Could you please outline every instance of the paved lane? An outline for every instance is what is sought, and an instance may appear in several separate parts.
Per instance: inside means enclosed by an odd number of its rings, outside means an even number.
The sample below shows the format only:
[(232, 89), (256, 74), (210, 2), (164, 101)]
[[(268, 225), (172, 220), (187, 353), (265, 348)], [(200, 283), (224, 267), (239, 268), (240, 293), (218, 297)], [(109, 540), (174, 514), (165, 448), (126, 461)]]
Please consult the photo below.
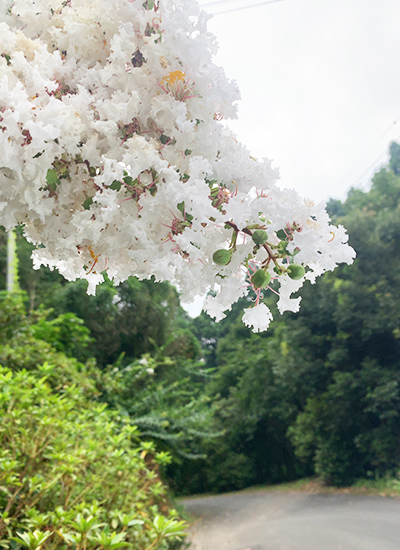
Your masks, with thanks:
[(192, 550), (400, 550), (400, 499), (378, 497), (292, 493), (276, 493), (269, 491), (255, 491), (208, 497), (188, 499), (183, 502), (187, 510), (195, 520), (192, 530)]

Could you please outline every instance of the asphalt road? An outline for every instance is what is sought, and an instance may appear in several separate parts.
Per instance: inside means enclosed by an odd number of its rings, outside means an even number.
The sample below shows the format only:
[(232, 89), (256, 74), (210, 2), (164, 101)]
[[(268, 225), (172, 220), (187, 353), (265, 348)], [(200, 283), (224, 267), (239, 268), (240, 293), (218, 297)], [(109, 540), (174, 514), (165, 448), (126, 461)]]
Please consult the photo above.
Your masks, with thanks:
[(191, 550), (400, 550), (400, 499), (385, 497), (292, 493), (282, 493), (267, 491), (236, 493), (211, 497), (185, 499), (183, 503), (194, 521), (191, 531)]

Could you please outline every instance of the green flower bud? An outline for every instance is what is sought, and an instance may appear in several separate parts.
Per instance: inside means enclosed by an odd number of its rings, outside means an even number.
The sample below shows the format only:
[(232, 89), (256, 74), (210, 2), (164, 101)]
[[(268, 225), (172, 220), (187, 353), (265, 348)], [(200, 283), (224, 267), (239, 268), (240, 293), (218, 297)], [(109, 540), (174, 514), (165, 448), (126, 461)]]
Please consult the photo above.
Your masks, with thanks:
[(252, 234), (252, 239), (256, 245), (263, 245), (268, 239), (268, 235), (266, 231), (262, 229), (258, 229)]
[(259, 269), (252, 275), (250, 279), (252, 284), (255, 289), (266, 288), (269, 284), (271, 280), (271, 275), (263, 269)]
[(291, 263), (287, 269), (287, 272), (290, 278), (294, 280), (296, 280), (300, 279), (304, 276), (305, 272), (305, 270), (303, 266), (302, 265), (293, 263), (292, 265)]
[(218, 265), (228, 265), (231, 260), (231, 251), (225, 249), (221, 249), (214, 252), (213, 257), (213, 261)]
[(288, 242), (286, 241), (280, 241), (278, 244), (277, 249), (279, 254), (284, 255), (288, 254), (286, 249), (288, 245)]

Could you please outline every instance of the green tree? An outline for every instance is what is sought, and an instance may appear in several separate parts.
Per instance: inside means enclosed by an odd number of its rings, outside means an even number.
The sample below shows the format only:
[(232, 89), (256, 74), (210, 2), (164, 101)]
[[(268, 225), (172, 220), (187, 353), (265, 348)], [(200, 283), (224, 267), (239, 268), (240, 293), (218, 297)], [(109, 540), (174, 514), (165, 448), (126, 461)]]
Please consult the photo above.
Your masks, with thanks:
[[(88, 284), (84, 281), (68, 282), (59, 274), (42, 266), (38, 271), (32, 268), (31, 254), (34, 247), (25, 240), (20, 229), (16, 232), (20, 287), (28, 295), (27, 308), (32, 311), (42, 306), (47, 309), (49, 321), (65, 314), (73, 314), (81, 320), (90, 332), (91, 342), (86, 349), (86, 357), (93, 356), (102, 367), (114, 362), (123, 352), (126, 363), (146, 353), (153, 353), (159, 348), (179, 329), (183, 329), (188, 326), (188, 317), (180, 306), (178, 293), (170, 284), (151, 281), (140, 281), (133, 277), (116, 287), (108, 280), (97, 287), (96, 296), (89, 296), (86, 291)], [(0, 280), (6, 289), (6, 262), (1, 263), (1, 258), (7, 259), (7, 239), (5, 231), (0, 229)]]
[(249, 484), (289, 479), (302, 474), (317, 473), (327, 482), (338, 484), (349, 483), (358, 476), (391, 474), (400, 468), (399, 440), (400, 304), (400, 273), (398, 267), (400, 247), (400, 175), (396, 167), (400, 145), (391, 145), (391, 162), (374, 176), (372, 186), (368, 193), (352, 188), (345, 202), (329, 201), (329, 209), (335, 223), (342, 223), (348, 230), (351, 245), (357, 250), (355, 265), (342, 267), (321, 277), (315, 285), (305, 284), (300, 314), (285, 313), (280, 322), (276, 320), (267, 335), (253, 335), (238, 325), (236, 311), (231, 312), (217, 329), (203, 317), (194, 322), (196, 334), (203, 344), (205, 356), (215, 369), (215, 377), (207, 384), (207, 394), (217, 399), (219, 426), (226, 431), (224, 440), (213, 442), (208, 451), (210, 459), (194, 472), (198, 490), (237, 488)]
[[(338, 484), (348, 483), (358, 476), (391, 474), (399, 468), (399, 397), (398, 393), (400, 358), (399, 336), (400, 316), (398, 257), (400, 250), (400, 177), (395, 169), (396, 157), (392, 156), (390, 164), (375, 175), (369, 193), (353, 189), (339, 211), (335, 204), (335, 212), (340, 214), (339, 220), (349, 231), (351, 242), (357, 252), (357, 258), (353, 266), (339, 269), (334, 275), (325, 276), (317, 285), (317, 295), (312, 299), (306, 294), (303, 299), (303, 307), (298, 320), (314, 334), (320, 334), (323, 342), (321, 359), (328, 375), (324, 384), (317, 392), (311, 392), (306, 405), (289, 431), (299, 457), (313, 464), (316, 472), (328, 481)], [(391, 146), (391, 155), (397, 155), (400, 146)], [(321, 296), (320, 288), (325, 296), (324, 303), (317, 299)]]

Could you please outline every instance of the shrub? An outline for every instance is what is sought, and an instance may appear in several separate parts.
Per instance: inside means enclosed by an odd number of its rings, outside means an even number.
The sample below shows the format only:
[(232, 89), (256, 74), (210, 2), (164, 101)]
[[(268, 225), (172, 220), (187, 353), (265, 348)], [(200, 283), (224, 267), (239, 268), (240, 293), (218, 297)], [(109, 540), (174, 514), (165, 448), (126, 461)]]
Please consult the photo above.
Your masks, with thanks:
[(52, 550), (73, 548), (77, 550), (115, 549), (123, 546), (142, 550), (175, 548), (184, 535), (184, 522), (178, 520), (175, 510), (169, 510), (165, 487), (158, 476), (156, 466), (150, 456), (154, 445), (150, 442), (141, 442), (137, 428), (125, 423), (115, 411), (108, 410), (106, 405), (87, 400), (83, 389), (70, 384), (55, 394), (48, 382), (53, 367), (46, 365), (38, 369), (42, 376), (23, 370), (14, 373), (7, 367), (0, 367), (0, 475), (0, 530), (2, 547), (16, 550), (22, 548)]

